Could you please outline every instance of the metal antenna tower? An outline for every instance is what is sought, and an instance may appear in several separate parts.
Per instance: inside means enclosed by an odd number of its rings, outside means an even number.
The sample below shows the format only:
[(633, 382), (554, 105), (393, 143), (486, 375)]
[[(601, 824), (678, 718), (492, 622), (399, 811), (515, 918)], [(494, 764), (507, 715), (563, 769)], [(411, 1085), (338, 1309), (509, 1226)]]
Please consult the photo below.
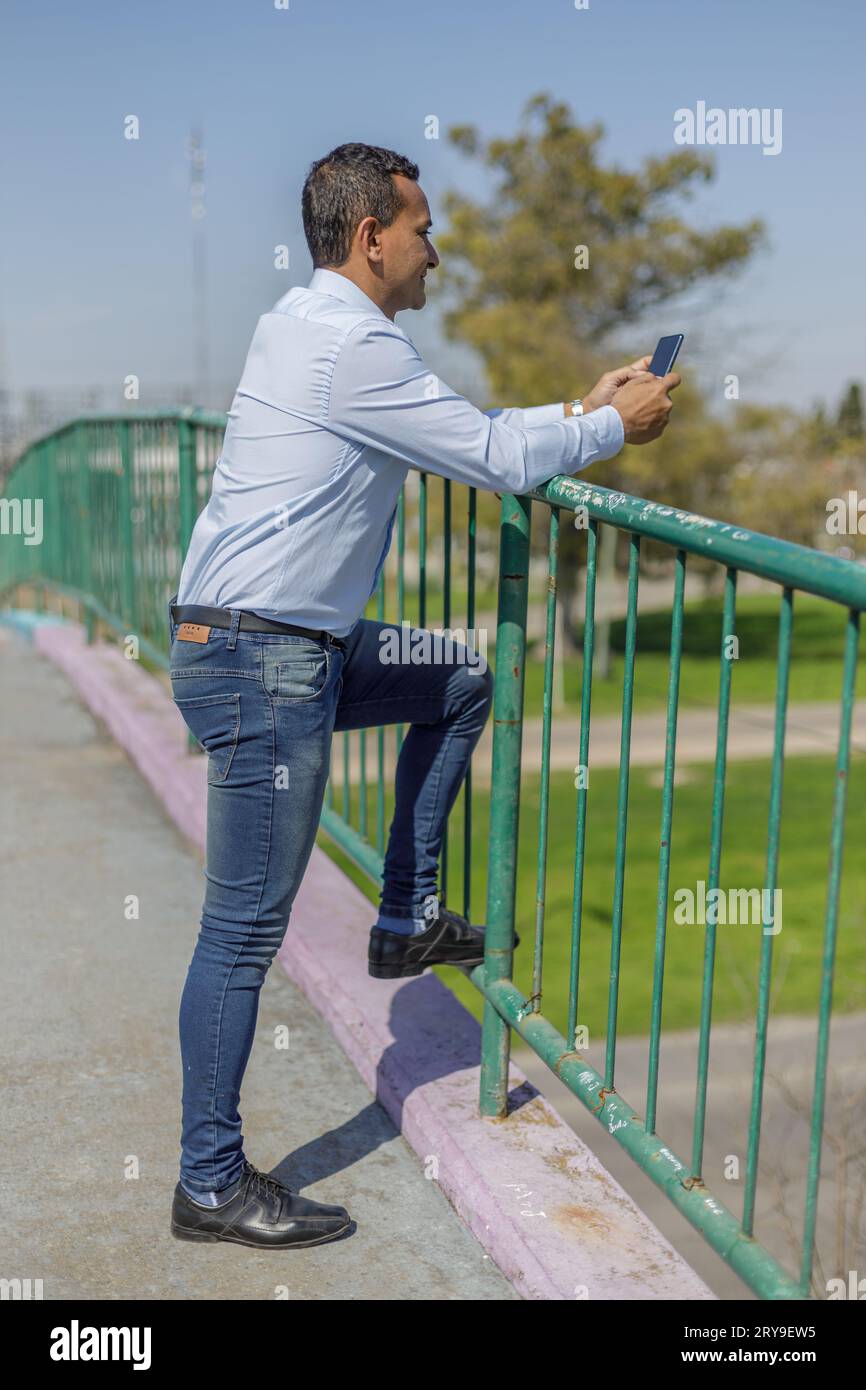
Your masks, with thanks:
[(195, 387), (198, 406), (210, 405), (210, 378), (208, 330), (207, 323), (207, 284), (205, 170), (206, 157), (201, 128), (195, 127), (191, 132), (188, 143), (190, 208), (192, 228), (192, 295)]

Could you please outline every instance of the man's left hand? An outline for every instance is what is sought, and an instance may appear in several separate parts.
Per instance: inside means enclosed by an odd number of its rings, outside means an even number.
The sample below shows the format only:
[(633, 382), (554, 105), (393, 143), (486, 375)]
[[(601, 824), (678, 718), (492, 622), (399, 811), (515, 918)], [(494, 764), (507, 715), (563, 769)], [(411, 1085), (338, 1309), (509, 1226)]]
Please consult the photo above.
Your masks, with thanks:
[(631, 379), (646, 373), (651, 361), (651, 355), (647, 355), (628, 365), (604, 373), (589, 393), (582, 398), (584, 415), (612, 402), (614, 394)]

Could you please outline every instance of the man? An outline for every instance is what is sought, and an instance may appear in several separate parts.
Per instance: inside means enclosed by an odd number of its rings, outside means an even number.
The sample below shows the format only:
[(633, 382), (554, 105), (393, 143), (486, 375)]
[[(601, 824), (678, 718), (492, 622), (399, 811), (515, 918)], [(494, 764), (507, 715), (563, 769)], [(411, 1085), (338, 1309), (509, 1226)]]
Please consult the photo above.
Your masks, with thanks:
[(401, 749), (378, 920), (370, 932), (369, 970), (377, 978), (409, 977), (438, 962), (472, 967), (483, 959), (484, 929), (447, 910), (435, 894), (441, 836), (493, 701), (490, 671), (462, 661), (422, 666), (381, 661), (380, 623), (360, 618), (387, 555), (400, 490), (410, 466), (484, 489), (521, 493), (558, 474), (569, 474), (663, 432), (678, 376), (650, 377), (647, 358), (602, 377), (583, 402), (483, 413), (430, 372), (394, 318), (400, 310), (425, 306), (425, 275), (438, 264), (416, 164), (386, 149), (348, 143), (312, 165), (302, 193), (303, 224), (315, 269), (308, 288), (294, 287), (259, 321), (231, 410), (209, 502), (197, 520), (170, 615), (172, 689), (182, 717), (209, 755), (206, 884), (200, 931), (180, 1004), (183, 1105), (180, 1178), (174, 1196), (172, 1231), (183, 1238), (286, 1248), (333, 1240), (351, 1224), (347, 1210), (302, 1198), (245, 1160), (238, 1106), (240, 1086), (253, 1041), (260, 987), (283, 936), (316, 837), (334, 731), (397, 723), (411, 725)]

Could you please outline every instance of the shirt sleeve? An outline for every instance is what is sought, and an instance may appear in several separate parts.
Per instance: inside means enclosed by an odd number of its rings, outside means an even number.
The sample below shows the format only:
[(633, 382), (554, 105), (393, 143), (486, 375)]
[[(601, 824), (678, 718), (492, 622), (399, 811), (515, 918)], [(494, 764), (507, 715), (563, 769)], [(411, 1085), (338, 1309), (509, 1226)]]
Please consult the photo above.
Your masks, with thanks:
[[(483, 413), (428, 369), (410, 340), (389, 319), (366, 319), (347, 333), (334, 362), (326, 405), (327, 424), (339, 437), (392, 454), (411, 466), (483, 489), (522, 493), (559, 474), (572, 474), (620, 452), (625, 438), (619, 413), (610, 405), (580, 417), (564, 417), (553, 420), (520, 424)], [(549, 412), (553, 408), (545, 405), (527, 410)]]
[(561, 421), (565, 418), (562, 402), (521, 408), (517, 407), (491, 409), (485, 412), (489, 417), (498, 419), (503, 423), (507, 423), (520, 428), (531, 428), (543, 424)]

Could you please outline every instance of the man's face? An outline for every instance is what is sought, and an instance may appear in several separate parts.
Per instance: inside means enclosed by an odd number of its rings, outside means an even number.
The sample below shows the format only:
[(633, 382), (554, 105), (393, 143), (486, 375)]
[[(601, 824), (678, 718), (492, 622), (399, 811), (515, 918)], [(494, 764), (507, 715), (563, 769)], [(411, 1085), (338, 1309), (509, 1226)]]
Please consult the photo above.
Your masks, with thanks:
[(383, 279), (388, 293), (393, 312), (408, 308), (422, 309), (426, 302), (425, 276), (428, 270), (440, 264), (438, 256), (429, 237), (431, 222), (429, 207), (426, 198), (417, 183), (401, 175), (392, 175), (405, 205), (390, 226), (381, 230)]

